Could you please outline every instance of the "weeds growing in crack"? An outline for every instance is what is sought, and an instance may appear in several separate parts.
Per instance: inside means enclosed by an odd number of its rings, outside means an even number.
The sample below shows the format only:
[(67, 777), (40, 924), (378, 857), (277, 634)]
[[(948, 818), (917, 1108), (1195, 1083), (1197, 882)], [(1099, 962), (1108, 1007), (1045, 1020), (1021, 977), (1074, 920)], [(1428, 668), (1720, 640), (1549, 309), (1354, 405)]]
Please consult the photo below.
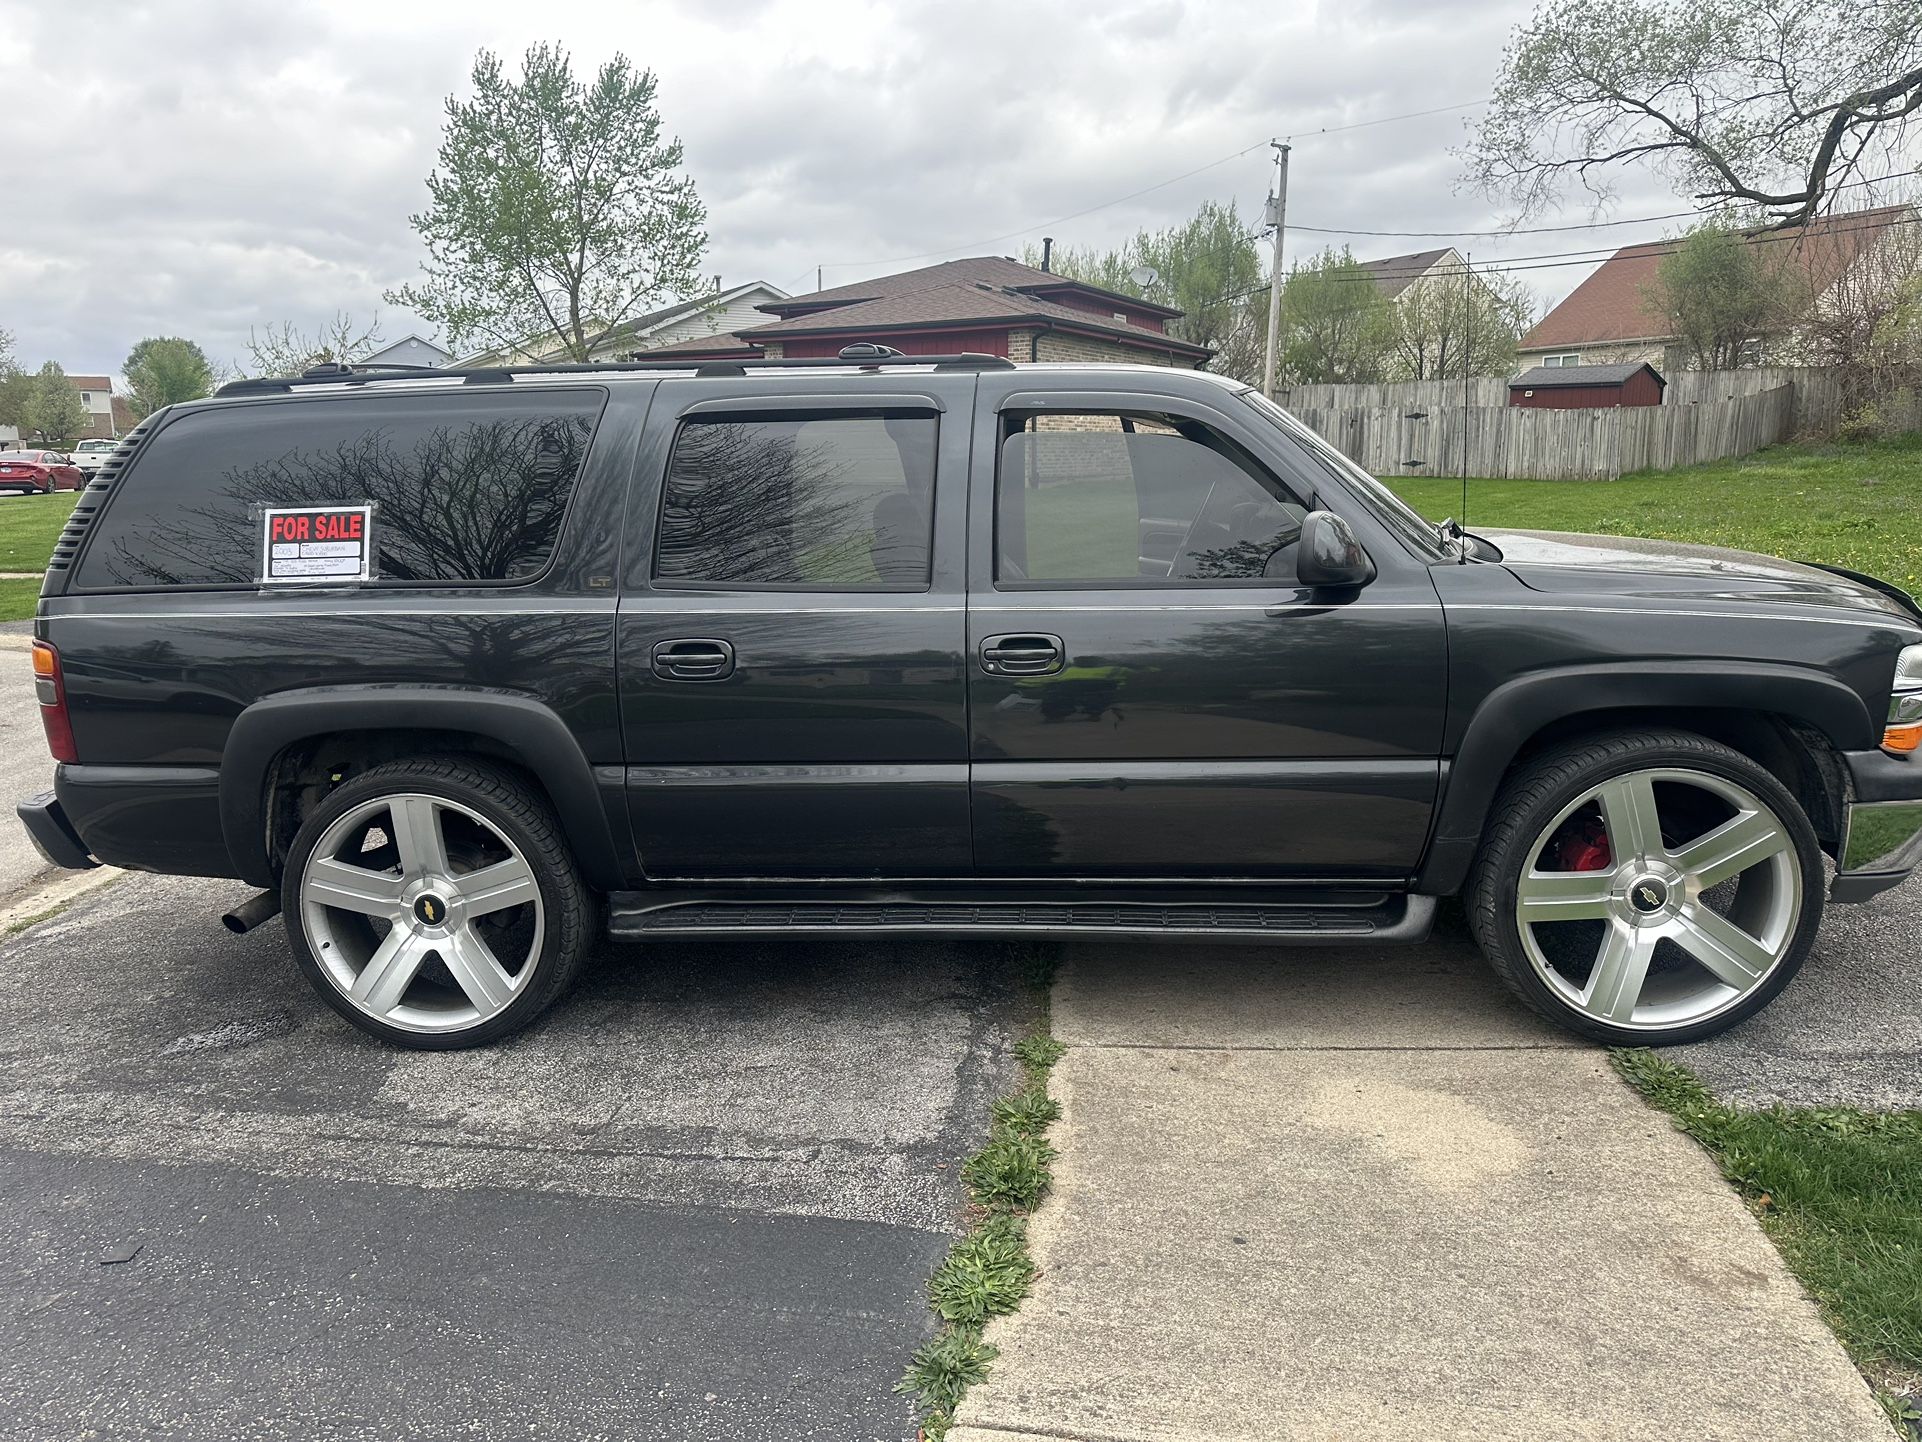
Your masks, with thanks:
[(1048, 1075), (1065, 1050), (1048, 1032), (1047, 991), (1053, 976), (1053, 948), (1027, 958), (1023, 977), (1041, 993), (1041, 1017), (1013, 1049), (1023, 1074), (1018, 1088), (992, 1105), (989, 1141), (963, 1163), (961, 1174), (970, 1196), (968, 1234), (954, 1245), (929, 1284), (930, 1306), (941, 1322), (939, 1333), (916, 1352), (896, 1391), (917, 1396), (923, 1409), (922, 1436), (931, 1442), (945, 1438), (966, 1388), (984, 1379), (997, 1352), (982, 1336), (989, 1320), (1013, 1312), (1026, 1296), (1038, 1272), (1028, 1252), (1026, 1218), (1048, 1190), (1055, 1152), (1046, 1139), (1046, 1130), (1060, 1115), (1060, 1105), (1047, 1094)]

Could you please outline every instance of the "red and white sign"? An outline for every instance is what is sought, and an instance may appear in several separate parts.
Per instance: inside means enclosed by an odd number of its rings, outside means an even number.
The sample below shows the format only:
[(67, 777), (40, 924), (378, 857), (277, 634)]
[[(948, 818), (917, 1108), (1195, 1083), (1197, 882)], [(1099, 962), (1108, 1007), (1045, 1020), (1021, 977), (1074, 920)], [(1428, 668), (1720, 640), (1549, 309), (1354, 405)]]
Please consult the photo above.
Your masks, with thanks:
[(259, 576), (262, 583), (336, 584), (371, 580), (373, 507), (369, 505), (292, 508), (267, 508), (262, 511), (262, 562)]

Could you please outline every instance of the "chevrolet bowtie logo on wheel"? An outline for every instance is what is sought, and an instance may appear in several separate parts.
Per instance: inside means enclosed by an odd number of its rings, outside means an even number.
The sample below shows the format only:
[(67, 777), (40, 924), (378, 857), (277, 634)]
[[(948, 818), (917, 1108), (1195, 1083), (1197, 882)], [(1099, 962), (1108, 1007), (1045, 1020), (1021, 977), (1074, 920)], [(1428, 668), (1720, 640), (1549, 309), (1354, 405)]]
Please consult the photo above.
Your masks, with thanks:
[(428, 925), (439, 925), (446, 917), (446, 904), (431, 894), (421, 896), (415, 903), (414, 910), (418, 919)]

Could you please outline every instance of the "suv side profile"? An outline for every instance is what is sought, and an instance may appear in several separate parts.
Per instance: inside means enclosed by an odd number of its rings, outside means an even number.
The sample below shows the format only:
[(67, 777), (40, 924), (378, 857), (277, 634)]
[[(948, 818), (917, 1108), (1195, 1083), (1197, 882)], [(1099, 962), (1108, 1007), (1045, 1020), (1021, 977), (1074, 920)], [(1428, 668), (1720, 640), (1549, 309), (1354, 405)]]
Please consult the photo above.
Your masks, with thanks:
[(1459, 896), (1492, 968), (1533, 1008), (1605, 1043), (1659, 1044), (1705, 1037), (1766, 1006), (1802, 965), (1828, 900), (1860, 901), (1902, 881), (1922, 855), (1922, 610), (1896, 587), (1849, 573), (1711, 548), (1433, 526), (1258, 393), (1209, 374), (1141, 366), (1039, 365), (858, 347), (826, 361), (325, 373), (240, 383), (145, 419), (90, 482), (53, 554), (37, 616), (35, 665), (57, 782), (19, 814), (51, 861), (243, 879), (263, 892), (226, 919), (241, 930), (283, 911), (295, 961), (326, 1002), (360, 1028), (406, 1047), (469, 1047), (515, 1032), (563, 994), (596, 938), (771, 933), (1142, 936), (1316, 944), (1423, 941), (1440, 898)]

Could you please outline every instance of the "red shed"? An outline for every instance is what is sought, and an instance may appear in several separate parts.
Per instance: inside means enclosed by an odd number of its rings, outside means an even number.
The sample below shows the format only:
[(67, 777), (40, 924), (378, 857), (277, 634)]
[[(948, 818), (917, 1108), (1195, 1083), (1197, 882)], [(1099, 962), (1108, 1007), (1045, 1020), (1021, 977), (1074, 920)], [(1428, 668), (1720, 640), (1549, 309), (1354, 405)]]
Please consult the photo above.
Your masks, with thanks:
[(1541, 366), (1528, 370), (1509, 382), (1509, 405), (1520, 407), (1563, 409), (1662, 405), (1666, 381), (1647, 362), (1605, 365)]

